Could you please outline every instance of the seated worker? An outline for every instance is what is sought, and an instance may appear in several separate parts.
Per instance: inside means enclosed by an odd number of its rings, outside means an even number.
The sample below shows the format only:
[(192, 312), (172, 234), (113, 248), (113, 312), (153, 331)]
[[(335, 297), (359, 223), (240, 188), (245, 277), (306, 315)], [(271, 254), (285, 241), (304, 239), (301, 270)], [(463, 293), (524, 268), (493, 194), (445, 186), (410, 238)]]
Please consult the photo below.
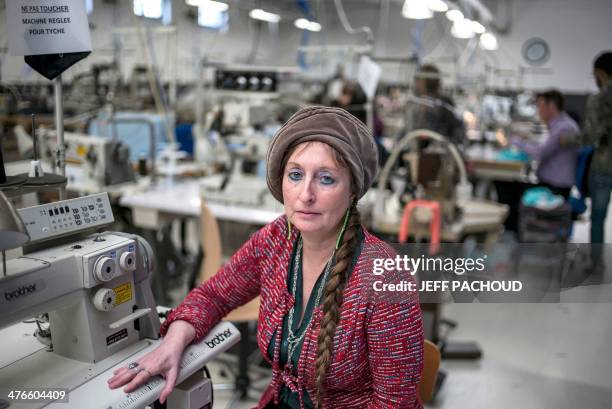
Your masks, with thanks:
[(290, 118), (271, 141), (267, 155), (267, 182), (272, 195), (284, 204), (285, 214), (256, 232), (215, 276), (190, 292), (180, 306), (171, 312), (162, 327), (163, 341), (159, 347), (139, 360), (135, 369), (120, 368), (108, 382), (111, 389), (126, 385), (124, 392), (131, 392), (155, 375), (160, 375), (167, 380), (159, 401), (164, 402), (175, 385), (181, 356), (186, 346), (201, 339), (230, 311), (258, 296), (261, 300), (257, 341), (262, 354), (272, 367), (272, 381), (261, 397), (257, 408), (423, 408), (418, 396), (418, 385), (423, 365), (423, 334), (422, 317), (416, 293), (407, 293), (402, 303), (382, 302), (366, 297), (362, 287), (373, 274), (372, 259), (395, 257), (395, 253), (388, 245), (372, 235), (362, 226), (356, 204), (369, 188), (376, 173), (377, 152), (370, 131), (357, 119), (343, 109), (318, 106), (301, 109)]
[(547, 187), (554, 193), (562, 196), (567, 199), (575, 182), (577, 160), (580, 148), (573, 143), (564, 143), (568, 135), (576, 135), (580, 132), (577, 124), (564, 110), (564, 100), (562, 95), (559, 91), (553, 89), (536, 94), (536, 101), (539, 115), (542, 121), (546, 123), (549, 134), (545, 141), (540, 144), (525, 141), (514, 137), (511, 142), (538, 162), (537, 175), (540, 185)]
[(406, 119), (406, 131), (411, 131), (417, 129), (427, 129), (438, 133), (447, 138), (456, 145), (460, 146), (463, 144), (465, 133), (465, 128), (462, 120), (458, 118), (454, 111), (454, 103), (452, 99), (446, 96), (441, 93), (441, 74), (439, 69), (433, 64), (423, 64), (417, 71), (415, 75), (415, 90), (416, 100), (409, 102), (408, 107), (408, 116)]

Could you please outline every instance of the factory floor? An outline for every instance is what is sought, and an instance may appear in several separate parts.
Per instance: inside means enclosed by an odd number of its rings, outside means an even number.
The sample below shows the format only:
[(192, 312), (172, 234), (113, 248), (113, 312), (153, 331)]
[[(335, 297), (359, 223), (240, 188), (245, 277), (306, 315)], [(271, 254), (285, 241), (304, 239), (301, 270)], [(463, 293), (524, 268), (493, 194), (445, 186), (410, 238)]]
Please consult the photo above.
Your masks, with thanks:
[[(608, 409), (612, 408), (612, 307), (608, 304), (490, 304), (486, 305), (470, 304), (455, 304), (445, 306), (444, 315), (459, 322), (450, 339), (457, 340), (477, 340), (483, 351), (483, 357), (477, 361), (442, 361), (441, 369), (448, 375), (434, 402), (425, 407), (439, 409), (515, 409)], [(225, 409), (231, 395), (229, 391), (216, 391), (214, 409)], [(254, 407), (255, 401), (244, 401), (232, 407), (239, 409)], [(218, 366), (212, 364), (214, 382), (225, 382), (224, 378), (218, 377)]]
[[(612, 408), (612, 304), (563, 303), (554, 304), (448, 304), (443, 307), (443, 316), (456, 321), (458, 325), (448, 340), (477, 341), (483, 352), (482, 358), (476, 361), (443, 361), (440, 368), (448, 375), (434, 402), (425, 407), (439, 409), (515, 409), (608, 409)], [(588, 242), (589, 222), (576, 223), (573, 242)], [(217, 390), (215, 394), (214, 409), (226, 408), (231, 399), (232, 391)], [(223, 366), (213, 362), (210, 367), (215, 384), (227, 383), (229, 379), (219, 375)], [(253, 407), (261, 392), (250, 393), (254, 400), (238, 402), (231, 407), (238, 409)], [(256, 384), (262, 388), (268, 384), (265, 378)], [(611, 276), (604, 282), (612, 282)]]

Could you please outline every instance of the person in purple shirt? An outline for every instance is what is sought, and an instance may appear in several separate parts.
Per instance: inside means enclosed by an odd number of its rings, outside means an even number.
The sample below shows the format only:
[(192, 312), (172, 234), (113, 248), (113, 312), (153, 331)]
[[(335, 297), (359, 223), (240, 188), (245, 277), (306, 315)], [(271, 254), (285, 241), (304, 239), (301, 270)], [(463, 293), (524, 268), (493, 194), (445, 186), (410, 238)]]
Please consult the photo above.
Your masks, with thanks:
[(547, 125), (549, 135), (543, 143), (539, 144), (514, 138), (511, 143), (516, 146), (538, 162), (537, 175), (541, 186), (548, 187), (553, 193), (561, 195), (567, 199), (575, 181), (577, 160), (579, 152), (579, 148), (576, 144), (571, 142), (574, 136), (579, 135), (579, 128), (577, 124), (564, 110), (564, 100), (562, 95), (559, 91), (553, 89), (536, 94), (536, 99), (539, 116)]

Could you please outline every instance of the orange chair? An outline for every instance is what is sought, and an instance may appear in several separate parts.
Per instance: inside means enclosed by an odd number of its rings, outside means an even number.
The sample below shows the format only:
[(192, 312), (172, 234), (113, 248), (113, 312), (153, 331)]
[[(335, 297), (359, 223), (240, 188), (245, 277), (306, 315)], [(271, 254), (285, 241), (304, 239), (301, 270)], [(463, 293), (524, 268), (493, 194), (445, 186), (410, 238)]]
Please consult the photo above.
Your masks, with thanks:
[(425, 340), (424, 345), (424, 366), (419, 387), (419, 395), (421, 400), (425, 403), (431, 402), (436, 392), (436, 386), (441, 358), (441, 354), (437, 346), (432, 342), (428, 340)]
[[(249, 323), (258, 321), (260, 300), (258, 297), (232, 311), (224, 317), (225, 321), (230, 321), (236, 325), (242, 336), (241, 340), (238, 346), (238, 356), (237, 369), (233, 364), (220, 360), (235, 376), (235, 384), (215, 384), (215, 389), (235, 389), (234, 395), (227, 404), (226, 408), (235, 407), (239, 401), (247, 397), (249, 389), (253, 388), (251, 379), (248, 374), (250, 365), (253, 360), (250, 354)], [(202, 198), (201, 205), (201, 226), (202, 238), (201, 242), (203, 257), (200, 270), (199, 283), (205, 282), (216, 274), (222, 265), (222, 258), (221, 239), (218, 222)], [(266, 371), (259, 371), (261, 376), (267, 376)], [(258, 354), (255, 358), (260, 359)], [(259, 354), (258, 349), (255, 353)]]
[[(206, 204), (202, 199), (201, 214), (202, 248), (204, 255), (200, 270), (199, 283), (205, 282), (213, 276), (220, 268), (222, 264), (222, 257), (221, 240), (218, 222)], [(224, 319), (228, 321), (239, 322), (257, 321), (259, 313), (259, 296), (257, 298), (242, 306), (230, 312)]]
[(424, 208), (429, 209), (432, 213), (430, 225), (430, 255), (434, 254), (439, 250), (441, 229), (441, 212), (440, 203), (436, 201), (417, 199), (410, 201), (405, 205), (399, 230), (398, 239), (400, 243), (405, 243), (408, 238), (410, 226), (410, 219), (414, 210), (418, 208)]

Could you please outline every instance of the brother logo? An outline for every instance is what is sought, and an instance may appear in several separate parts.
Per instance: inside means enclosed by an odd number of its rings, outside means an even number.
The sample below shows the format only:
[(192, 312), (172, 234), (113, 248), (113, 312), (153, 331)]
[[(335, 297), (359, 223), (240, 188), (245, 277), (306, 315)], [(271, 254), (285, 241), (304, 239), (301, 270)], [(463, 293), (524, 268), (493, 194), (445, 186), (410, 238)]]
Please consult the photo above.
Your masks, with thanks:
[(6, 300), (9, 301), (28, 295), (31, 293), (35, 292), (37, 288), (36, 283), (34, 283), (34, 284), (22, 286), (12, 291), (6, 291), (4, 294)]
[(224, 332), (216, 334), (214, 338), (210, 341), (206, 341), (206, 345), (210, 348), (214, 348), (230, 337), (232, 334), (231, 329), (228, 329), (224, 331)]

